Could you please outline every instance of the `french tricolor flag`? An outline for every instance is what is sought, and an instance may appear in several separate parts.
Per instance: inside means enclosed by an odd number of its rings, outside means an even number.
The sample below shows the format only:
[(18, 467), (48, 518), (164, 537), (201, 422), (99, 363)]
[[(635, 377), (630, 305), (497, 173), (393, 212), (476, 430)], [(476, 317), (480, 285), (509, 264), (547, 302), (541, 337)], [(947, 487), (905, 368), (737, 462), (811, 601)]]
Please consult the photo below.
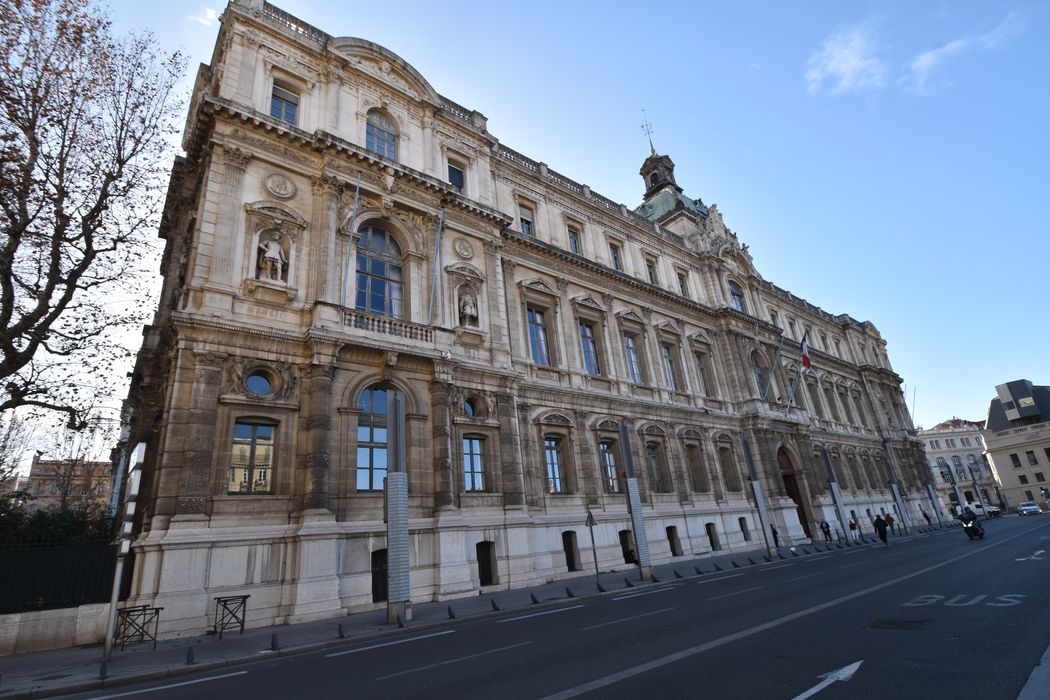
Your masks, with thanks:
[(802, 361), (803, 368), (811, 368), (811, 362), (809, 357), (807, 340), (808, 332), (804, 333), (804, 334), (800, 344), (800, 350)]

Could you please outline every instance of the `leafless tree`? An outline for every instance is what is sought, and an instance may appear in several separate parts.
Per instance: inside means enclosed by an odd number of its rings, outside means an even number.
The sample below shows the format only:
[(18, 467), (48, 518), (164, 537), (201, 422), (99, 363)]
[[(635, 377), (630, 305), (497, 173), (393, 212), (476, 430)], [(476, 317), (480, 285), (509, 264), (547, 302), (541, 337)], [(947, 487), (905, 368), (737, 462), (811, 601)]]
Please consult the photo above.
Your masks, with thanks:
[(7, 490), (14, 490), (14, 483), (16, 474), (21, 464), (23, 457), (28, 450), (33, 437), (33, 428), (20, 414), (14, 411), (0, 413), (0, 494)]
[(84, 428), (76, 430), (56, 428), (51, 444), (39, 462), (38, 477), (30, 477), (30, 492), (42, 508), (49, 510), (86, 512), (104, 507), (111, 474), (109, 457), (116, 435), (116, 426), (114, 422), (89, 417)]
[(141, 259), (154, 253), (152, 234), (156, 228), (181, 105), (173, 90), (186, 64), (181, 54), (162, 55), (148, 32), (115, 38), (107, 14), (87, 0), (5, 0), (0, 3), (0, 413), (19, 406), (64, 413), (72, 427), (83, 426), (87, 407), (114, 391), (124, 379), (112, 370), (119, 359), (130, 355), (116, 333), (143, 322), (145, 308), (112, 303), (122, 297), (142, 300)]

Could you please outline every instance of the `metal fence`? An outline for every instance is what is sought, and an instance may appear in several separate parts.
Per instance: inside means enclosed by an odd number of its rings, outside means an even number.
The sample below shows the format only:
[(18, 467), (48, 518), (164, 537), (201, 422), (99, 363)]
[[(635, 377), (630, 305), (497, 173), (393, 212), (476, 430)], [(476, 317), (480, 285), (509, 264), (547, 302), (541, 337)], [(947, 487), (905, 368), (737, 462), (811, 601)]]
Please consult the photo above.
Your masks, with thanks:
[[(71, 607), (83, 604), (109, 602), (112, 589), (117, 549), (116, 545), (106, 543), (71, 546), (0, 546), (0, 614)], [(120, 599), (126, 599), (130, 590), (131, 574), (134, 568), (130, 553), (121, 587)]]

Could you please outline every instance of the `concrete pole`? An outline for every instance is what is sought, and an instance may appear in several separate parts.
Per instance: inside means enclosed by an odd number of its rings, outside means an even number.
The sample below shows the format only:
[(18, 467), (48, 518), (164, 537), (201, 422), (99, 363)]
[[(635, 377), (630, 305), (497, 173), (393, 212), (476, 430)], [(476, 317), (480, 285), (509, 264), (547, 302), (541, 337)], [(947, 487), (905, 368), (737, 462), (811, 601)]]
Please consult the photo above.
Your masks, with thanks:
[(633, 464), (632, 452), (630, 448), (630, 436), (626, 419), (622, 419), (619, 423), (619, 437), (621, 456), (626, 476), (627, 502), (635, 543), (637, 550), (635, 555), (639, 569), (640, 580), (651, 580), (651, 569), (652, 565), (646, 530), (645, 520)]
[(937, 518), (939, 527), (943, 526), (943, 519), (939, 503), (934, 491), (932, 484), (928, 481), (926, 485), (927, 492), (929, 496), (932, 508)]
[(384, 491), (387, 519), (387, 560), (388, 571), (387, 624), (403, 624), (411, 619), (408, 502), (408, 477), (406, 465), (406, 445), (404, 399), (402, 392), (390, 390), (388, 409), (388, 432), (389, 468)]
[(911, 527), (910, 516), (907, 512), (904, 505), (897, 482), (890, 455), (890, 449), (888, 444), (884, 443), (885, 451), (885, 465), (890, 486), (902, 523), (902, 531), (906, 534)]
[(747, 468), (749, 480), (752, 488), (765, 545), (768, 554), (773, 557), (776, 553), (775, 548), (770, 546), (770, 533), (769, 528), (771, 524), (764, 499), (761, 483), (757, 477), (749, 442), (745, 436), (741, 434), (741, 442)]

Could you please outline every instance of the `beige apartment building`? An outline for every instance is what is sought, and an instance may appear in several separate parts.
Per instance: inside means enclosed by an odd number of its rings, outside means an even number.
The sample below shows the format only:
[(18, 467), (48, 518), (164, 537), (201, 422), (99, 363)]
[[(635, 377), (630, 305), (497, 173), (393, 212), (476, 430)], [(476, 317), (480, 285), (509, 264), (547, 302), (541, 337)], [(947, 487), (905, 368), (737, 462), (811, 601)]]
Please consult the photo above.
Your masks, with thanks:
[(996, 386), (997, 396), (990, 403), (988, 416), (982, 433), (989, 457), (1002, 488), (1007, 507), (1013, 509), (1022, 501), (1036, 502), (1044, 511), (1050, 510), (1050, 399), (1050, 387), (1033, 385), (1029, 380), (1018, 380)]
[[(955, 514), (957, 508), (968, 503), (980, 503), (1001, 507), (1000, 488), (990, 464), (984, 454), (985, 449), (981, 432), (985, 423), (954, 418), (942, 422), (929, 429), (919, 431), (919, 436), (924, 442), (929, 470), (929, 477), (944, 513), (950, 518)], [(956, 487), (963, 500), (959, 504)]]
[[(481, 113), (436, 93), (420, 70), (367, 39), (332, 36), (261, 0), (233, 0), (224, 11), (212, 61), (198, 72), (180, 158), (174, 167), (161, 233), (165, 241), (162, 300), (140, 351), (127, 406), (135, 415), (131, 443), (147, 443), (135, 536), (134, 604), (163, 605), (162, 635), (195, 634), (212, 623), (214, 596), (248, 594), (248, 625), (276, 624), (368, 610), (384, 604), (389, 560), (384, 490), (402, 458), (407, 475), (408, 577), (412, 601), (446, 599), (633, 567), (638, 558), (655, 563), (764, 546), (771, 525), (784, 543), (807, 542), (823, 519), (839, 530), (852, 518), (865, 530), (880, 511), (915, 520), (928, 502), (924, 455), (881, 336), (874, 324), (826, 311), (764, 279), (717, 207), (683, 194), (668, 155), (640, 152), (639, 204), (623, 205), (498, 141)], [(806, 334), (812, 366), (800, 374), (800, 341)], [(587, 523), (592, 517), (597, 563), (592, 554)]]

